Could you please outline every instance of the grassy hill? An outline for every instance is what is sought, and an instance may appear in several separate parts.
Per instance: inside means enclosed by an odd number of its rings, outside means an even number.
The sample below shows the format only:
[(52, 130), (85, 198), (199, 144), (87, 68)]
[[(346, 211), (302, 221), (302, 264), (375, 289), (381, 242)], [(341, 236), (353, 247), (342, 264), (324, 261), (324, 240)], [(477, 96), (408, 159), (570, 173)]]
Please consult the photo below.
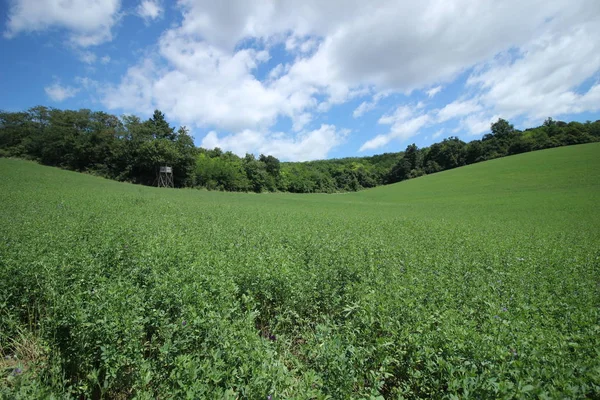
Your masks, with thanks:
[(56, 397), (153, 398), (366, 398), (579, 398), (600, 396), (600, 212), (600, 144), (583, 144), (503, 158), (356, 193), (332, 195), (243, 194), (152, 188), (125, 184), (17, 160), (0, 159), (0, 363), (0, 395), (4, 397)]
[(600, 213), (592, 211), (600, 201), (600, 144), (589, 144), (544, 150), (485, 162), (435, 174), (389, 186), (377, 188), (357, 194), (357, 198), (379, 202), (392, 202), (417, 214), (434, 215), (439, 211), (446, 217), (457, 216), (461, 219), (489, 220), (548, 225), (567, 229), (576, 227), (600, 229)]

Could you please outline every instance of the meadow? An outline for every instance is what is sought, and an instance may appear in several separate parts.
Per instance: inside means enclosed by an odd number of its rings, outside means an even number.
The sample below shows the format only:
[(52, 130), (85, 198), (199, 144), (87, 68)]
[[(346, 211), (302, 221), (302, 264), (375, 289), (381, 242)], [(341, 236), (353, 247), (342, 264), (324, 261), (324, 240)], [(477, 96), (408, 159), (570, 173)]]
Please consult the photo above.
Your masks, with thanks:
[(215, 399), (246, 399), (600, 398), (600, 144), (594, 143), (539, 151), (493, 160), (355, 193), (341, 194), (251, 194), (143, 187), (11, 159), (0, 159), (0, 398)]

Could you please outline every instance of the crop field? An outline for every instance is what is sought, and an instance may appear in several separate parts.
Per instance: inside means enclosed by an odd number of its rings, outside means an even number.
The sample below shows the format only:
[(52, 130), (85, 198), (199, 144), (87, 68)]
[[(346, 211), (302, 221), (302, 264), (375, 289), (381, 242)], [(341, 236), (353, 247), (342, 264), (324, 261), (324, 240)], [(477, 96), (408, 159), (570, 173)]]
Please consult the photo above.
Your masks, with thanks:
[(141, 187), (11, 159), (0, 160), (0, 398), (274, 399), (563, 398), (600, 398), (600, 144), (586, 144), (511, 156), (352, 194), (246, 194)]

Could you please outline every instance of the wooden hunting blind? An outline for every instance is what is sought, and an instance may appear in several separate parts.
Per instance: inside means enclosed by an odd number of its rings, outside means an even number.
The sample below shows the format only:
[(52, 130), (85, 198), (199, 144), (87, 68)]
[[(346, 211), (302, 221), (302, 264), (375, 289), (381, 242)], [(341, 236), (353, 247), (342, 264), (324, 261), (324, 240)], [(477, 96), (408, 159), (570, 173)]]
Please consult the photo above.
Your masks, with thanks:
[(173, 170), (171, 166), (160, 166), (159, 171), (158, 183), (158, 187), (174, 187)]

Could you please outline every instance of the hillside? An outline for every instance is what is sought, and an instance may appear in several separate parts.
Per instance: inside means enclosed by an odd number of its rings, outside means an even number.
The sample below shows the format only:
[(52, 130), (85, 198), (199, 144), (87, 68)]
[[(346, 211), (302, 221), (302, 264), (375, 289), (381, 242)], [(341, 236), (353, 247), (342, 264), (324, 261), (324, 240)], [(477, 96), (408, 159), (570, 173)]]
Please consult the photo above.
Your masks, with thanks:
[(539, 151), (502, 158), (438, 173), (391, 185), (372, 189), (355, 194), (355, 198), (370, 202), (385, 203), (390, 202), (415, 214), (449, 218), (453, 216), (463, 219), (497, 220), (560, 226), (566, 229), (581, 225), (600, 229), (600, 214), (593, 210), (600, 201), (600, 144), (594, 143)]
[(600, 187), (600, 175), (596, 172), (600, 171), (600, 143), (588, 144), (551, 149), (516, 155), (442, 172), (401, 183), (373, 189), (358, 194), (356, 196), (381, 200), (386, 199), (401, 198), (413, 201), (421, 201), (427, 199), (440, 199), (441, 194), (445, 198), (457, 199), (474, 195), (494, 197), (501, 193), (516, 193), (535, 191), (548, 191), (547, 195), (556, 190), (579, 190), (592, 193)]
[(550, 148), (596, 142), (600, 141), (600, 120), (594, 122), (558, 121), (548, 117), (541, 126), (520, 130), (501, 118), (490, 125), (490, 133), (467, 143), (457, 137), (452, 136), (422, 148), (410, 143), (404, 151), (368, 156), (298, 162), (282, 162), (273, 155), (247, 153), (243, 156), (217, 147), (210, 149), (196, 146), (186, 127), (175, 128), (169, 125), (164, 114), (156, 109), (151, 118), (144, 121), (135, 115), (118, 116), (88, 109), (66, 110), (37, 106), (22, 112), (0, 112), (0, 157), (14, 157), (37, 161), (45, 165), (94, 174), (119, 181), (156, 186), (159, 165), (169, 165), (174, 169), (173, 181), (174, 187), (189, 187), (236, 192), (340, 193), (358, 191), (414, 178), (502, 157)]
[(315, 398), (591, 398), (600, 396), (599, 260), (600, 236), (600, 144), (596, 143), (538, 151), (474, 164), (382, 187), (347, 194), (231, 193), (186, 189), (164, 189), (128, 184), (13, 159), (0, 160), (0, 397), (25, 398), (69, 397), (74, 398)]

